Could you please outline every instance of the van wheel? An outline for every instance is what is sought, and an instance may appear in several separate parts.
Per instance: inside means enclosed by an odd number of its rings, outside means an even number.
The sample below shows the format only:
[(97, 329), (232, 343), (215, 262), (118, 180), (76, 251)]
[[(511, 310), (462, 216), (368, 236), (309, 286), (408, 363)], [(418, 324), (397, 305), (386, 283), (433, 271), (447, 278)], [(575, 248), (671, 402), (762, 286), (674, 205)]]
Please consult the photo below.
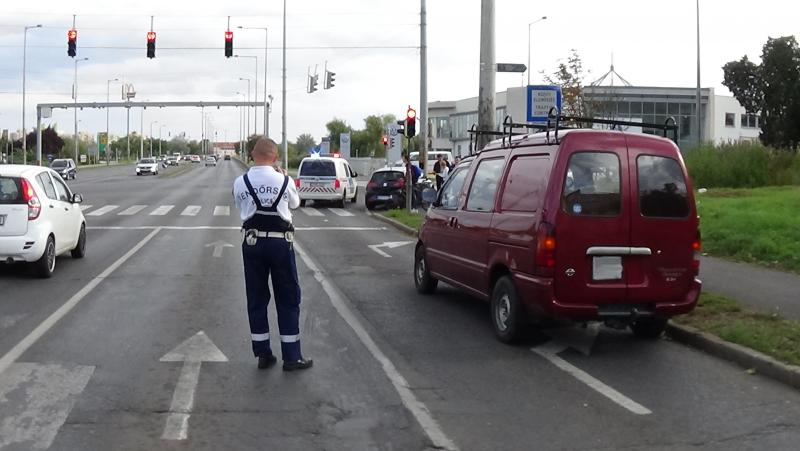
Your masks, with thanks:
[(492, 292), (491, 302), (492, 322), (495, 333), (499, 340), (505, 343), (512, 343), (520, 338), (522, 330), (522, 322), (523, 310), (518, 298), (516, 289), (510, 276), (504, 276), (497, 281)]
[(422, 294), (430, 294), (434, 293), (438, 285), (438, 280), (436, 279), (430, 274), (423, 247), (419, 246), (416, 251), (415, 255), (414, 276), (414, 281), (418, 292)]
[(300, 200), (300, 202), (299, 206), (301, 207), (305, 207), (306, 205), (306, 200)]
[(71, 257), (78, 259), (84, 258), (86, 249), (86, 235), (85, 224), (82, 224), (79, 236), (78, 242), (75, 248), (71, 250)]
[(41, 258), (35, 262), (33, 264), (37, 276), (41, 278), (48, 278), (52, 277), (55, 268), (56, 258), (55, 240), (52, 235), (48, 237), (44, 252)]
[(352, 203), (356, 203), (358, 198), (358, 188), (356, 188), (355, 193), (353, 197), (350, 202)]
[(342, 208), (342, 209), (346, 208), (346, 204), (347, 194), (346, 189), (343, 193), (343, 198), (342, 196), (341, 200), (337, 201), (337, 207)]
[(646, 339), (658, 339), (663, 333), (667, 324), (667, 318), (644, 318), (636, 321), (629, 326), (636, 337)]

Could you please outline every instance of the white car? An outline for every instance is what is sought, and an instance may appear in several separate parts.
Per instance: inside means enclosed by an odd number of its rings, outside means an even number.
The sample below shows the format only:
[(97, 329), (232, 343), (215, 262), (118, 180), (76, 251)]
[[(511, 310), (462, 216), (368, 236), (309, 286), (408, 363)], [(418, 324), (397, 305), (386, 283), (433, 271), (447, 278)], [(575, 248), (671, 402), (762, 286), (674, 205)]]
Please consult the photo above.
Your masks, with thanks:
[(340, 208), (345, 208), (347, 201), (356, 202), (358, 191), (356, 179), (357, 175), (346, 160), (338, 157), (312, 156), (303, 159), (298, 170), (298, 176), (295, 181), (301, 202), (301, 206), (305, 206), (306, 200), (323, 201), (334, 201)]
[(155, 158), (142, 158), (138, 163), (136, 167), (136, 176), (148, 174), (158, 175), (159, 171), (159, 165)]
[(216, 158), (212, 156), (209, 156), (205, 158), (205, 165), (206, 167), (211, 166), (216, 166), (217, 164), (217, 160)]
[(6, 263), (23, 262), (31, 263), (39, 277), (47, 278), (51, 277), (55, 268), (57, 256), (70, 252), (73, 258), (84, 258), (86, 243), (85, 219), (79, 205), (82, 201), (82, 195), (72, 193), (64, 181), (55, 171), (43, 167), (24, 165), (0, 165), (0, 262)]
[[(454, 161), (452, 152), (448, 151), (428, 151), (426, 164), (427, 176), (435, 180), (434, 166), (437, 161), (439, 155), (442, 155), (449, 165)], [(419, 152), (410, 152), (410, 161), (419, 168)], [(402, 162), (397, 166), (403, 166)]]

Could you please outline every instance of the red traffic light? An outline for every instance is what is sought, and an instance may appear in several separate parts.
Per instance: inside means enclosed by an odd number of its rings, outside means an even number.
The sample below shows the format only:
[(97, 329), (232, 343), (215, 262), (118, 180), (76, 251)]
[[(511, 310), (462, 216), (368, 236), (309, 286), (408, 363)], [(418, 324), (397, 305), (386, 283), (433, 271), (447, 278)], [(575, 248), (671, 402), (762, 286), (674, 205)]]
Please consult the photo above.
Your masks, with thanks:
[(225, 41), (228, 42), (232, 42), (233, 38), (233, 32), (231, 31), (226, 31), (225, 34)]
[(156, 40), (156, 33), (152, 31), (149, 31), (146, 36), (147, 36), (147, 42), (150, 43), (154, 43)]
[(389, 139), (388, 141), (388, 137), (384, 135), (382, 138), (382, 143), (384, 146), (388, 145)]
[(77, 38), (77, 30), (73, 29), (69, 29), (67, 35), (69, 41), (75, 41)]

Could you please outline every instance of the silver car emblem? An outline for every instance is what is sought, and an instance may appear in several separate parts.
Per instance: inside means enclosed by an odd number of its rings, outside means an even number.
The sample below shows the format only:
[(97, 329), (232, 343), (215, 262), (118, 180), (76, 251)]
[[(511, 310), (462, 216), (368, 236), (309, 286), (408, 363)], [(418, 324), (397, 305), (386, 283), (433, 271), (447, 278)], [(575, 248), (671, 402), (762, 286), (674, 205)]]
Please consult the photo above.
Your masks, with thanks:
[(566, 270), (565, 273), (567, 276), (568, 277), (573, 277), (576, 273), (575, 269), (571, 268), (570, 268)]

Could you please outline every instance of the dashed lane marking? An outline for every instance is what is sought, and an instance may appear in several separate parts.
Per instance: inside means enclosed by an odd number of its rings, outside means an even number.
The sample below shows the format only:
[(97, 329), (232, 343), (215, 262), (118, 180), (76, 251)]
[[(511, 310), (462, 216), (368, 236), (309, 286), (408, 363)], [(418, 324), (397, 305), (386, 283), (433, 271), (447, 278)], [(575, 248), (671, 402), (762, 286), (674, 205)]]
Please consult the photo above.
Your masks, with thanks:
[(354, 216), (354, 214), (346, 210), (342, 209), (329, 208), (328, 210), (336, 215), (343, 217), (350, 217)]
[(201, 206), (193, 205), (189, 205), (181, 212), (181, 216), (195, 216), (200, 212), (202, 208)]
[(160, 206), (150, 213), (151, 216), (163, 216), (169, 213), (174, 207), (174, 205), (164, 205)]
[(87, 216), (101, 216), (114, 210), (118, 208), (118, 206), (116, 205), (107, 205), (103, 207), (102, 207), (87, 214)]
[(214, 216), (229, 216), (230, 214), (230, 207), (228, 206), (216, 206), (213, 213)]
[(147, 205), (134, 205), (118, 213), (118, 215), (123, 216), (130, 216), (134, 215), (138, 213), (147, 207)]

